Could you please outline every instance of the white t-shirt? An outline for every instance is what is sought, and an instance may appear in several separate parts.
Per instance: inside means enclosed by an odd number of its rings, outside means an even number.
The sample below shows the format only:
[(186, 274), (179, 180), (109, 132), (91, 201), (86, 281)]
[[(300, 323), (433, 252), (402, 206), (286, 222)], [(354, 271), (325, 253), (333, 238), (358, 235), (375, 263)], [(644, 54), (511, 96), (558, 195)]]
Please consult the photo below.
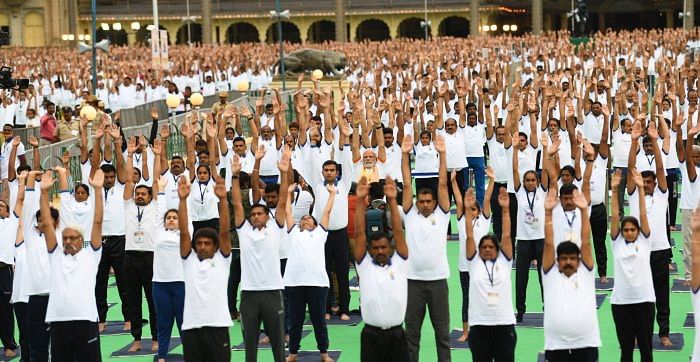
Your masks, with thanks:
[(83, 321), (98, 322), (99, 318), (96, 305), (95, 292), (96, 276), (102, 253), (102, 248), (95, 250), (90, 246), (82, 249), (74, 255), (64, 254), (62, 244), (58, 244), (54, 250), (49, 253), (51, 276), (50, 293), (46, 315), (46, 322), (73, 321)]
[[(6, 139), (2, 146), (2, 150), (0, 154), (0, 168), (1, 178), (4, 179), (8, 178), (8, 172), (10, 155), (12, 150), (12, 139)], [(20, 167), (20, 162), (19, 157), (25, 154), (25, 148), (22, 142), (17, 148), (15, 164), (15, 168)]]
[(253, 227), (249, 221), (245, 220), (241, 226), (237, 226), (240, 246), (241, 274), (241, 291), (250, 291), (283, 290), (284, 286), (279, 265), (279, 252), (281, 240), (285, 232), (284, 225), (278, 225), (275, 219), (271, 217), (268, 221), (266, 226), (261, 230)]
[(618, 167), (627, 168), (629, 155), (631, 146), (631, 135), (627, 133), (622, 134), (621, 127), (613, 131), (613, 144), (612, 151), (613, 158), (612, 167)]
[(598, 323), (595, 291), (594, 272), (586, 267), (581, 260), (578, 269), (571, 277), (567, 277), (559, 271), (556, 262), (548, 272), (542, 271), (542, 278), (546, 313), (544, 314), (545, 350), (566, 350), (601, 346), (600, 334)]
[(174, 230), (168, 230), (163, 227), (162, 221), (157, 227), (157, 231), (154, 238), (153, 276), (152, 281), (157, 282), (169, 282), (184, 281), (184, 274), (183, 263), (179, 262), (181, 257), (180, 250), (180, 231), (176, 229)]
[(0, 243), (0, 262), (10, 265), (15, 265), (15, 243), (19, 221), (19, 217), (12, 210), (10, 216), (5, 218), (0, 218), (0, 234), (3, 240)]
[(218, 250), (211, 259), (200, 260), (195, 252), (191, 251), (189, 255), (182, 261), (185, 278), (185, 297), (182, 330), (186, 330), (204, 327), (228, 327), (232, 325), (227, 300), (227, 285), (230, 271), (231, 255), (225, 256)]
[(90, 194), (87, 200), (82, 202), (76, 201), (73, 195), (67, 191), (63, 191), (59, 192), (61, 207), (60, 217), (64, 225), (73, 224), (80, 224), (84, 229), (84, 239), (86, 242), (90, 242), (94, 213), (94, 200), (95, 194), (94, 189), (90, 186)]
[(681, 184), (682, 191), (680, 195), (679, 206), (680, 210), (694, 210), (698, 205), (700, 194), (699, 184), (697, 175), (700, 173), (700, 165), (695, 165), (696, 173), (696, 179), (691, 181), (688, 175), (686, 161), (680, 162), (681, 179), (682, 177)]
[(188, 206), (192, 221), (203, 221), (220, 218), (218, 208), (219, 198), (214, 194), (215, 181), (211, 178), (208, 182), (202, 183), (196, 179), (191, 186), (191, 191), (188, 200)]
[(28, 303), (29, 295), (25, 292), (24, 285), (24, 278), (26, 278), (27, 269), (26, 252), (25, 244), (23, 241), (20, 245), (15, 245), (15, 263), (12, 287), (12, 293), (10, 303)]
[(602, 158), (599, 153), (593, 163), (586, 164), (589, 167), (593, 167), (593, 169), (589, 183), (591, 203), (592, 206), (599, 205), (605, 202), (607, 195), (607, 188), (606, 184), (607, 180), (607, 158)]
[(655, 302), (655, 296), (650, 262), (651, 244), (650, 239), (646, 237), (640, 232), (636, 241), (628, 244), (620, 232), (612, 241), (612, 247), (614, 266), (615, 281), (611, 297), (611, 303), (620, 305), (641, 303), (646, 302)]
[(464, 137), (466, 149), (465, 154), (466, 157), (484, 157), (483, 147), (486, 142), (485, 128), (483, 124), (477, 122), (473, 127), (468, 124), (462, 129), (462, 133)]
[(408, 278), (412, 280), (431, 281), (449, 279), (450, 271), (447, 258), (446, 243), (446, 234), (450, 216), (450, 212), (444, 212), (438, 205), (430, 216), (424, 217), (413, 204), (405, 215), (404, 220), (406, 227), (406, 239), (410, 253), (410, 258), (408, 262)]
[(582, 126), (582, 132), (583, 136), (587, 139), (593, 144), (599, 144), (602, 137), (602, 133), (605, 117), (602, 113), (598, 116), (594, 116), (592, 112), (590, 112), (584, 116), (584, 123)]
[(489, 150), (489, 161), (494, 173), (495, 182), (506, 183), (512, 178), (512, 160), (509, 156), (509, 152), (505, 149), (504, 144), (497, 141), (495, 134), (487, 142)]
[[(187, 170), (176, 176), (172, 174), (170, 170), (167, 170), (160, 176), (168, 180), (165, 190), (160, 190), (161, 193), (164, 193), (163, 197), (165, 198), (166, 204), (166, 211), (172, 209), (178, 209), (179, 205), (178, 186), (179, 178), (182, 177), (189, 178)], [(191, 189), (191, 194), (196, 191)]]
[(556, 248), (561, 242), (570, 241), (580, 247), (581, 243), (582, 216), (580, 211), (577, 207), (570, 211), (565, 211), (559, 202), (552, 211), (552, 219), (554, 227), (553, 229), (554, 233), (554, 247)]
[(389, 263), (383, 266), (375, 264), (368, 252), (356, 265), (360, 283), (359, 287), (362, 298), (360, 298), (362, 318), (367, 325), (382, 328), (388, 328), (402, 325), (405, 318), (407, 303), (407, 283), (408, 261), (394, 251)]
[(466, 152), (466, 138), (464, 133), (464, 129), (457, 125), (456, 130), (453, 134), (449, 134), (443, 129), (436, 130), (438, 131), (436, 132), (444, 138), (446, 151), (446, 161), (448, 169), (456, 169), (458, 170), (467, 167)]
[[(49, 295), (51, 278), (49, 264), (49, 255), (46, 243), (42, 233), (35, 226), (37, 222), (36, 213), (39, 209), (39, 203), (40, 191), (27, 188), (22, 213), (22, 219), (27, 266), (25, 275), (22, 277), (23, 285), (22, 289), (28, 295)], [(57, 241), (60, 245), (62, 241), (61, 231), (59, 228), (56, 232)]]
[(293, 195), (293, 199), (288, 201), (292, 203), (292, 208), (293, 218), (295, 223), (299, 223), (302, 217), (310, 214), (314, 199), (310, 192), (303, 190), (296, 190)]
[(425, 178), (438, 177), (439, 167), (439, 155), (434, 146), (433, 141), (428, 145), (423, 145), (420, 142), (413, 148), (415, 157), (414, 168), (412, 174), (413, 178)]
[(103, 189), (105, 193), (104, 205), (103, 230), (103, 236), (121, 236), (126, 234), (125, 208), (123, 194), (124, 196), (124, 184), (120, 183), (116, 178), (114, 186), (108, 189)]
[[(466, 242), (467, 238), (465, 220), (466, 219), (463, 214), (461, 218), (457, 219), (459, 243), (458, 268), (460, 272), (469, 272), (469, 264), (466, 255)], [(477, 248), (479, 241), (484, 235), (488, 234), (491, 224), (491, 219), (484, 216), (481, 212), (476, 219), (472, 219), (473, 227), (473, 238)]]
[(512, 297), (512, 283), (511, 278), (512, 260), (507, 259), (500, 250), (495, 261), (484, 261), (477, 252), (472, 260), (468, 260), (470, 272), (469, 299), (469, 322), (471, 326), (481, 325), (485, 326), (508, 325), (514, 325), (516, 321), (513, 310)]
[[(649, 240), (651, 240), (651, 251), (665, 250), (670, 248), (666, 230), (666, 215), (668, 208), (668, 190), (662, 191), (656, 186), (653, 195), (645, 195), (645, 200), (646, 212), (649, 224), (650, 231)], [(640, 215), (638, 189), (636, 186), (634, 192), (629, 195), (629, 203), (630, 215), (639, 219)]]
[(130, 251), (154, 251), (154, 240), (159, 230), (158, 225), (162, 225), (162, 219), (165, 212), (165, 199), (159, 197), (157, 201), (153, 199), (147, 206), (137, 206), (133, 197), (128, 200), (124, 200), (126, 227), (125, 250)]
[(285, 287), (307, 286), (322, 287), (329, 287), (329, 282), (325, 267), (325, 245), (328, 233), (323, 227), (319, 225), (312, 231), (301, 231), (298, 225), (295, 224), (285, 237), (282, 243), (287, 243), (286, 254), (287, 252), (287, 262), (283, 281)]
[[(382, 174), (390, 176), (392, 179), (401, 181), (402, 177), (401, 167), (402, 157), (402, 153), (401, 148), (398, 144), (394, 144), (390, 147), (385, 147), (386, 155), (386, 159), (380, 167), (382, 168)], [(377, 164), (380, 165), (379, 161)]]
[(544, 223), (545, 213), (544, 202), (546, 198), (547, 191), (541, 185), (536, 187), (535, 191), (527, 192), (524, 185), (521, 184), (520, 188), (516, 191), (516, 195), (518, 203), (517, 220), (516, 224), (517, 236), (517, 240), (535, 240), (544, 238)]

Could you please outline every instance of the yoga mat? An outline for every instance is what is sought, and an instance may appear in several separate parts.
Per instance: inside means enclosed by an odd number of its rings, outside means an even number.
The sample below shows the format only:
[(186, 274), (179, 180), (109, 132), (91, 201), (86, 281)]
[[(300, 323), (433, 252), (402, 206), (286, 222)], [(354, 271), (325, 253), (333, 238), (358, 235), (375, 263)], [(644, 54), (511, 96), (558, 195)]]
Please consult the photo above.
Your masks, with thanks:
[(450, 348), (453, 349), (469, 349), (469, 345), (468, 340), (463, 342), (458, 341), (458, 338), (462, 336), (463, 331), (455, 329), (451, 331), (450, 336)]
[[(140, 351), (134, 352), (128, 352), (128, 350), (131, 346), (132, 343), (130, 341), (127, 345), (116, 351), (112, 352), (111, 357), (121, 357), (144, 356), (148, 356), (156, 354), (158, 352), (151, 351), (150, 345), (150, 341), (146, 340), (142, 340), (142, 347)], [(169, 352), (180, 345), (181, 341), (179, 337), (172, 337), (170, 341), (170, 346)]]

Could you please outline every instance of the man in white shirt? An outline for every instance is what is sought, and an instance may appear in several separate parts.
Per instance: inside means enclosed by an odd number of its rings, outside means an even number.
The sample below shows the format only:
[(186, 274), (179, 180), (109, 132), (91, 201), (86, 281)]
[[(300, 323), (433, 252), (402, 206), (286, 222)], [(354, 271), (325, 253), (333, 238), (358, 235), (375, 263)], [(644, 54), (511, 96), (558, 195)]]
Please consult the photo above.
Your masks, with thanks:
[(178, 185), (179, 209), (180, 247), (180, 253), (183, 260), (185, 279), (185, 302), (183, 316), (182, 335), (184, 359), (195, 361), (230, 361), (231, 350), (228, 329), (232, 324), (228, 308), (226, 288), (221, 288), (228, 282), (231, 259), (231, 241), (229, 237), (229, 211), (225, 183), (220, 176), (214, 175), (216, 185), (214, 191), (219, 200), (218, 205), (220, 219), (219, 232), (211, 228), (203, 228), (197, 231), (193, 238), (190, 237), (187, 204), (190, 188), (187, 178), (180, 178)]
[(370, 190), (366, 178), (361, 179), (356, 190), (355, 239), (354, 256), (360, 283), (362, 317), (365, 323), (361, 333), (361, 361), (408, 361), (408, 353), (406, 337), (403, 327), (406, 311), (408, 291), (407, 275), (409, 250), (404, 235), (397, 203), (397, 187), (388, 176), (383, 190), (387, 198), (395, 244), (394, 251), (389, 236), (382, 232), (372, 233), (368, 239), (366, 227), (366, 199)]
[(24, 91), (20, 91), (18, 98), (15, 102), (16, 107), (15, 112), (15, 119), (14, 126), (17, 128), (25, 128), (27, 123), (27, 110), (29, 107), (29, 102), (27, 99), (27, 95)]
[[(234, 222), (237, 229), (241, 252), (241, 294), (240, 313), (246, 357), (246, 361), (257, 361), (259, 329), (262, 322), (270, 340), (274, 362), (281, 362), (285, 360), (284, 341), (285, 332), (284, 309), (282, 293), (284, 286), (280, 269), (279, 244), (284, 236), (284, 227), (286, 212), (287, 192), (281, 192), (274, 219), (270, 218), (269, 211), (266, 205), (256, 204), (251, 207), (250, 218), (246, 221), (243, 206), (239, 179), (241, 164), (237, 155), (232, 158), (232, 184), (231, 195), (234, 212)], [(290, 166), (291, 151), (285, 149), (278, 166), (281, 174), (286, 174)], [(288, 187), (288, 177), (282, 177), (280, 188), (285, 191)]]
[(588, 201), (578, 190), (574, 190), (571, 202), (581, 215), (581, 228), (578, 232), (581, 242), (581, 247), (572, 241), (564, 241), (557, 239), (553, 219), (553, 209), (559, 205), (554, 188), (550, 188), (545, 204), (545, 242), (542, 263), (544, 298), (546, 312), (544, 316), (545, 342), (545, 360), (553, 362), (580, 361), (598, 361), (598, 348), (601, 344), (596, 308), (595, 286), (593, 269), (594, 265), (590, 240), (590, 225), (588, 211)]
[[(134, 187), (133, 177), (127, 177), (125, 181), (123, 198), (126, 227), (124, 262), (124, 284), (129, 308), (125, 317), (131, 322), (131, 334), (135, 339), (128, 351), (135, 352), (141, 350), (142, 316), (142, 289), (145, 294), (149, 312), (149, 323), (152, 339), (152, 351), (158, 350), (155, 306), (153, 302), (152, 289), (154, 238), (157, 231), (156, 225), (165, 213), (165, 200), (159, 200), (157, 193), (153, 193), (151, 187), (141, 184)], [(133, 175), (134, 155), (138, 147), (136, 139), (132, 137), (127, 145), (126, 175)], [(156, 140), (152, 148), (154, 155), (159, 156), (161, 149), (160, 141)], [(154, 174), (160, 174), (160, 163), (155, 163)]]
[(128, 76), (124, 78), (123, 84), (120, 84), (117, 89), (119, 102), (118, 107), (120, 109), (126, 109), (135, 107), (137, 101), (136, 92), (136, 88), (132, 81)]
[[(418, 190), (415, 204), (414, 205), (412, 188), (408, 187), (404, 190), (402, 204), (406, 229), (407, 243), (411, 252), (411, 258), (408, 263), (408, 300), (406, 314), (406, 337), (408, 345), (409, 362), (418, 362), (420, 336), (427, 305), (430, 311), (430, 317), (435, 333), (438, 361), (450, 361), (449, 295), (447, 281), (450, 274), (447, 256), (445, 232), (450, 221), (450, 200), (447, 188), (446, 143), (442, 136), (438, 136), (435, 141), (435, 147), (440, 156), (438, 191), (437, 199), (429, 189)], [(411, 185), (410, 164), (410, 153), (413, 148), (412, 136), (406, 136), (402, 145), (402, 172), (404, 185)]]
[[(98, 267), (102, 249), (101, 239), (103, 212), (103, 187), (104, 175), (101, 171), (97, 171), (89, 182), (96, 193), (89, 248), (84, 248), (85, 232), (84, 225), (72, 224), (66, 225), (61, 232), (60, 243), (56, 230), (53, 226), (49, 203), (49, 190), (55, 183), (50, 171), (43, 174), (41, 185), (40, 210), (42, 229), (49, 256), (50, 282), (50, 294), (46, 314), (46, 322), (50, 324), (51, 346), (51, 359), (58, 361), (76, 360), (81, 361), (97, 361), (101, 359), (98, 322), (99, 320), (94, 291)], [(63, 191), (68, 185), (65, 176), (66, 170), (62, 168), (56, 168), (61, 177), (59, 186)]]

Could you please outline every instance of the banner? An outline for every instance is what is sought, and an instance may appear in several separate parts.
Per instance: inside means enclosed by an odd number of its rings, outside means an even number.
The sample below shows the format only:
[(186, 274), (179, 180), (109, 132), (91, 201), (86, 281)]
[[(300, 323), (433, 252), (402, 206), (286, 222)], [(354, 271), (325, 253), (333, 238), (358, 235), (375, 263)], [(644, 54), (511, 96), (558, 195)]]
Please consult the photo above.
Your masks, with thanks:
[(152, 67), (156, 68), (160, 68), (161, 64), (161, 43), (159, 39), (159, 32), (156, 28), (151, 31), (151, 43), (152, 63)]

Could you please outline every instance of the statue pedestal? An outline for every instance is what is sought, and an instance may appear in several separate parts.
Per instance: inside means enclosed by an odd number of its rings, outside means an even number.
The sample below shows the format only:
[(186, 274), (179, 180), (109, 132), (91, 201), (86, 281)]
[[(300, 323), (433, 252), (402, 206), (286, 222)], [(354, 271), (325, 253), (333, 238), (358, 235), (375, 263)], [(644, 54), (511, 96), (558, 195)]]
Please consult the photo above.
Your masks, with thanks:
[[(349, 82), (345, 79), (324, 78), (319, 81), (319, 85), (321, 92), (327, 87), (331, 89), (331, 93), (333, 97), (334, 109), (337, 110), (341, 101), (340, 94), (341, 86), (344, 94), (347, 94), (349, 90)], [(277, 89), (282, 91), (282, 79), (279, 77), (275, 77), (268, 85), (268, 89)], [(297, 86), (297, 79), (289, 77), (285, 79), (286, 83), (286, 90), (295, 90)], [(307, 89), (312, 90), (314, 85), (311, 80), (305, 79), (302, 83), (302, 89)]]

